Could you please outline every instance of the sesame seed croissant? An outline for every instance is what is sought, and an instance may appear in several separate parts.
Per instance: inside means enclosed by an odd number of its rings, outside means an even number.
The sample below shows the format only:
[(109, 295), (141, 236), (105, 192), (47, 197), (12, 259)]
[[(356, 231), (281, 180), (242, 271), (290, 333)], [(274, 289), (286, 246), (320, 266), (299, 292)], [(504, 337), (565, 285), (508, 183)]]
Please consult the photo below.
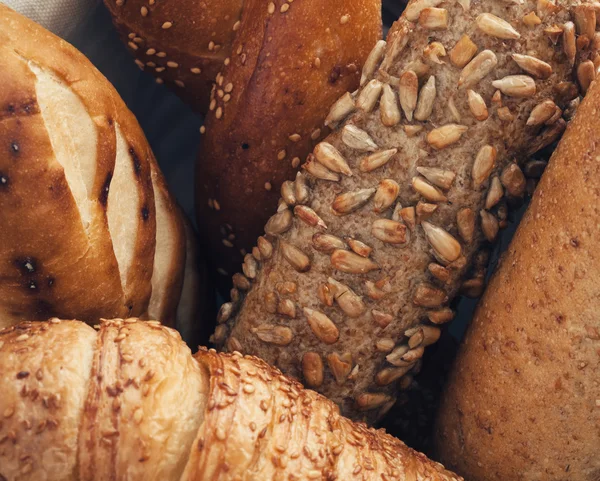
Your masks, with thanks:
[(149, 481), (197, 481), (404, 480), (459, 481), (457, 477), (389, 435), (341, 417), (336, 404), (307, 389), (256, 358), (201, 349), (194, 358), (177, 332), (154, 321), (140, 322), (135, 319), (104, 321), (96, 331), (82, 322), (53, 319), (47, 322), (23, 323), (0, 332), (0, 481), (102, 481), (106, 480)]
[[(440, 337), (440, 326), (452, 319), (451, 301), (461, 292), (476, 296), (482, 291), (487, 249), (506, 222), (508, 200), (523, 197), (528, 183), (519, 162), (558, 139), (566, 127), (563, 115), (595, 79), (600, 33), (596, 32), (596, 4), (580, 1), (412, 0), (386, 40), (378, 43), (364, 66), (360, 90), (344, 95), (333, 106), (326, 122), (337, 129), (314, 149), (295, 181), (283, 184), (278, 212), (268, 221), (255, 249), (244, 258), (243, 273), (235, 274), (231, 301), (222, 307), (213, 339), (219, 347), (258, 356), (337, 402), (345, 415), (374, 422), (392, 406), (399, 389), (408, 386), (419, 369), (424, 350)], [(536, 162), (528, 167), (533, 175), (540, 168)]]

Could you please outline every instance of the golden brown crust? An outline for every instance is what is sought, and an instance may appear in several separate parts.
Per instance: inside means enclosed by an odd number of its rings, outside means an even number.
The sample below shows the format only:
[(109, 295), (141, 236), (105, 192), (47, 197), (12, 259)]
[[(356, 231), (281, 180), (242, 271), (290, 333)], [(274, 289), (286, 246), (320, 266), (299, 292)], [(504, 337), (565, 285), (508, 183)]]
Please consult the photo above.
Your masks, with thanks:
[(438, 422), (437, 448), (444, 461), (473, 481), (564, 480), (595, 481), (600, 474), (600, 404), (599, 369), (600, 337), (598, 284), (600, 277), (600, 226), (599, 219), (600, 193), (596, 184), (600, 174), (600, 126), (597, 120), (600, 103), (600, 85), (595, 84), (588, 93), (557, 149), (511, 244), (483, 298), (461, 349), (443, 401)]
[(137, 67), (154, 75), (159, 83), (165, 83), (173, 88), (176, 93), (197, 110), (206, 111), (210, 90), (226, 58), (230, 56), (232, 44), (242, 10), (243, 0), (209, 0), (197, 1), (183, 0), (172, 2), (167, 1), (123, 0), (105, 0), (105, 4), (113, 17), (114, 23), (123, 41), (131, 53), (135, 56)]
[[(597, 56), (597, 44), (582, 34), (577, 39), (572, 19), (586, 9), (585, 2), (569, 1), (558, 7), (548, 2), (525, 2), (413, 0), (392, 29), (386, 42), (379, 42), (367, 64), (362, 88), (335, 103), (328, 117), (341, 125), (323, 142), (317, 145), (296, 181), (282, 188), (279, 209), (268, 221), (257, 248), (245, 258), (241, 273), (234, 276), (233, 302), (223, 305), (214, 338), (218, 346), (259, 356), (291, 376), (309, 381), (324, 379), (317, 390), (340, 405), (344, 414), (373, 422), (392, 405), (400, 382), (407, 383), (419, 369), (424, 350), (440, 337), (440, 326), (454, 316), (449, 304), (462, 289), (472, 295), (481, 290), (485, 275), (486, 251), (506, 221), (508, 200), (524, 196), (526, 177), (515, 162), (556, 139), (565, 128), (562, 111), (579, 92), (572, 79), (579, 67)], [(554, 30), (565, 36), (555, 44)], [(548, 117), (543, 111), (547, 104), (553, 106)], [(433, 20), (444, 28), (431, 29)], [(308, 352), (314, 361), (302, 362)]]
[[(341, 94), (358, 86), (362, 66), (373, 45), (381, 36), (381, 0), (344, 1), (340, 0), (297, 1), (293, 3), (282, 1), (247, 0), (244, 5), (239, 31), (234, 43), (230, 62), (219, 75), (213, 92), (202, 145), (198, 158), (196, 178), (196, 205), (199, 223), (206, 228), (205, 238), (214, 257), (213, 266), (230, 274), (240, 267), (243, 257), (240, 250), (249, 252), (268, 217), (277, 204), (279, 190), (283, 182), (293, 178), (306, 154), (329, 131), (322, 125), (330, 106)], [(221, 276), (224, 285), (229, 282)]]

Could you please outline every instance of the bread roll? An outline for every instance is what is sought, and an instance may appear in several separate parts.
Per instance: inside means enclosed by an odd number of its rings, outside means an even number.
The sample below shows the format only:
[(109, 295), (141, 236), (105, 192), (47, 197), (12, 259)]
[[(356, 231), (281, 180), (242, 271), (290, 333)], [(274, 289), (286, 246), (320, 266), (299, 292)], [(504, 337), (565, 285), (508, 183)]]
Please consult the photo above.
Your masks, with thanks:
[(560, 7), (546, 1), (517, 2), (413, 0), (390, 32), (387, 43), (379, 43), (366, 63), (361, 89), (335, 103), (328, 118), (340, 126), (313, 150), (296, 182), (284, 185), (278, 211), (268, 222), (255, 250), (244, 258), (243, 273), (235, 274), (232, 302), (223, 305), (213, 340), (221, 347), (259, 356), (291, 376), (299, 378), (339, 404), (347, 415), (373, 422), (393, 404), (398, 388), (406, 388), (419, 369), (423, 351), (440, 337), (440, 325), (452, 319), (451, 302), (462, 289), (473, 295), (483, 287), (486, 259), (485, 252), (506, 220), (507, 199), (524, 195), (526, 179), (515, 161), (558, 139), (565, 126), (561, 109), (579, 93), (573, 78), (574, 65), (582, 88), (595, 75), (592, 60), (596, 54), (594, 11), (579, 1), (562, 2)]
[(143, 316), (160, 317), (170, 324), (174, 323), (181, 292), (186, 258), (185, 237), (182, 214), (168, 191), (163, 177), (140, 127), (108, 81), (73, 47), (4, 6), (0, 5), (0, 107), (2, 114), (0, 131), (0, 214), (0, 327), (25, 319), (40, 320), (57, 315), (95, 322), (102, 316)]
[(143, 323), (135, 319), (104, 321), (96, 332), (81, 322), (54, 319), (49, 322), (20, 324), (0, 332), (0, 477), (6, 481), (99, 481), (121, 479), (132, 481), (203, 481), (330, 480), (334, 479), (458, 481), (462, 480), (382, 431), (376, 431), (341, 417), (335, 405), (255, 358), (200, 349), (194, 359), (177, 332), (152, 321)]
[(600, 322), (599, 313), (600, 257), (600, 191), (596, 183), (600, 177), (600, 127), (598, 120), (600, 109), (600, 85), (594, 82), (557, 149), (509, 248), (487, 289), (461, 348), (442, 403), (438, 423), (437, 448), (443, 460), (474, 481), (563, 481), (596, 481), (600, 475)]
[(230, 277), (239, 268), (245, 253), (249, 252), (277, 204), (281, 183), (293, 179), (300, 166), (300, 162), (329, 130), (323, 124), (331, 105), (341, 94), (358, 86), (362, 66), (373, 45), (381, 38), (381, 0), (317, 0), (310, 2), (267, 2), (260, 0), (246, 0), (231, 58), (217, 78), (217, 84), (213, 92), (196, 170), (196, 208), (199, 224), (206, 227), (203, 238), (211, 252), (211, 263), (220, 273), (221, 284), (231, 287)]
[(176, 93), (197, 110), (204, 112), (207, 108), (210, 91), (217, 75), (221, 69), (225, 59), (231, 56), (232, 44), (238, 27), (244, 0), (205, 0), (201, 1), (181, 0), (174, 2), (150, 0), (105, 0), (104, 2), (123, 41), (134, 57), (139, 68), (154, 75), (158, 83), (164, 83), (172, 87)]

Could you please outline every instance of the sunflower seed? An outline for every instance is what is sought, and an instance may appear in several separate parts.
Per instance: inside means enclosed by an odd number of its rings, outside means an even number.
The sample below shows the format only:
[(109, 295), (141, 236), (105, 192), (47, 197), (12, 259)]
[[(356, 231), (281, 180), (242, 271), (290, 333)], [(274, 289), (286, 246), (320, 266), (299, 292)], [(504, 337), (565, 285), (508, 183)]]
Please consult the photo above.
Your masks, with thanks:
[(499, 226), (498, 221), (495, 216), (484, 210), (480, 211), (481, 220), (481, 224), (484, 235), (489, 242), (493, 242), (497, 235), (499, 230)]
[(327, 225), (315, 211), (309, 207), (303, 205), (299, 205), (294, 207), (294, 214), (304, 222), (309, 225), (313, 227), (319, 227), (327, 230)]
[(268, 313), (274, 314), (277, 312), (278, 298), (275, 292), (267, 292), (264, 296), (264, 300), (263, 298), (265, 308)]
[(423, 10), (427, 8), (436, 7), (444, 1), (442, 0), (415, 0), (408, 5), (404, 11), (404, 15), (409, 21), (414, 22), (418, 20), (420, 15)]
[(323, 165), (317, 161), (314, 155), (310, 154), (309, 155), (305, 164), (303, 164), (302, 168), (315, 177), (322, 180), (337, 182), (340, 180), (340, 176), (333, 172)]
[(587, 93), (588, 90), (591, 84), (595, 79), (596, 73), (596, 69), (593, 62), (590, 59), (579, 64), (577, 70), (577, 77), (583, 94)]
[(256, 246), (252, 248), (252, 254), (257, 261), (263, 261), (262, 256), (258, 247)]
[(543, 124), (548, 120), (555, 114), (557, 107), (555, 103), (551, 100), (546, 100), (535, 106), (530, 115), (527, 121), (527, 126), (535, 126)]
[(457, 123), (461, 121), (461, 115), (456, 106), (454, 96), (452, 96), (448, 99), (447, 103), (447, 107), (453, 119)]
[(273, 215), (269, 220), (265, 226), (265, 231), (267, 234), (275, 236), (283, 233), (287, 231), (291, 228), (292, 224), (293, 218), (292, 212), (288, 209), (286, 209)]
[(422, 222), (422, 226), (425, 232), (426, 237), (435, 252), (445, 261), (449, 263), (455, 261), (460, 255), (462, 250), (459, 242), (450, 234), (445, 230), (428, 222)]
[(427, 314), (429, 320), (434, 324), (439, 325), (444, 324), (451, 321), (454, 317), (453, 311), (449, 308), (444, 308), (434, 311), (429, 311)]
[(457, 3), (459, 3), (465, 12), (470, 10), (471, 2), (471, 0), (457, 0)]
[(400, 345), (393, 350), (390, 354), (386, 356), (386, 361), (391, 364), (397, 367), (405, 367), (413, 364), (402, 359), (403, 357), (410, 349), (407, 345)]
[(408, 373), (413, 367), (413, 365), (408, 366), (395, 368), (385, 368), (378, 372), (376, 376), (376, 383), (381, 386), (385, 386), (390, 384), (399, 379)]
[(342, 130), (341, 138), (345, 145), (353, 149), (365, 152), (372, 152), (377, 150), (378, 146), (369, 135), (367, 132), (353, 125), (347, 124)]
[(332, 207), (337, 215), (346, 215), (351, 213), (364, 206), (377, 191), (373, 187), (368, 189), (363, 189), (338, 195), (334, 200)]
[[(424, 353), (424, 348), (423, 346), (419, 346), (410, 350), (403, 356), (403, 360), (408, 363), (412, 364), (421, 359)], [(416, 336), (422, 339), (422, 334), (420, 334)], [(416, 340), (415, 343), (416, 345)]]
[(488, 179), (494, 167), (497, 155), (497, 150), (493, 147), (489, 145), (484, 145), (479, 151), (473, 165), (472, 171), (472, 175), (474, 186), (477, 189)]
[(538, 135), (530, 146), (528, 152), (527, 150), (527, 155), (530, 156), (549, 145), (558, 140), (565, 130), (566, 128), (566, 123), (563, 119), (559, 119), (556, 123), (546, 129), (540, 134)]
[(336, 352), (331, 354), (327, 355), (327, 361), (331, 371), (334, 376), (338, 385), (343, 385), (347, 379), (352, 369), (352, 357), (350, 353), (345, 353), (340, 357)]
[(389, 179), (383, 179), (380, 183), (374, 197), (373, 202), (374, 210), (377, 214), (383, 212), (389, 208), (396, 200), (399, 194), (400, 188), (396, 181)]
[(427, 182), (426, 180), (419, 176), (420, 177), (413, 177), (412, 182), (412, 186), (415, 191), (422, 196), (427, 200), (431, 202), (445, 202), (449, 199), (437, 188)]
[(498, 90), (496, 90), (493, 95), (492, 98), (492, 104), (494, 104), (498, 107), (502, 107), (503, 103), (502, 102), (502, 93)]
[(356, 110), (353, 98), (349, 92), (347, 92), (334, 103), (329, 112), (324, 122), (325, 126), (331, 126), (336, 124), (342, 120), (350, 114)]
[(549, 15), (557, 14), (561, 9), (555, 3), (549, 0), (537, 0), (537, 13), (543, 18)]
[(544, 29), (544, 33), (550, 38), (551, 42), (556, 46), (558, 42), (563, 33), (564, 29), (561, 27), (557, 25), (554, 25), (547, 27)]
[(391, 352), (394, 348), (395, 344), (394, 340), (390, 338), (385, 338), (377, 341), (375, 347), (376, 345), (376, 350), (383, 353), (387, 353)]
[(471, 209), (467, 208), (462, 208), (457, 214), (457, 225), (459, 233), (461, 237), (465, 242), (470, 243), (474, 240), (475, 224), (475, 213)]
[(302, 172), (297, 172), (295, 181), (294, 182), (294, 195), (298, 204), (303, 204), (307, 202), (309, 198), (309, 189), (307, 183), (306, 176), (301, 173)]
[(537, 159), (529, 161), (525, 164), (524, 173), (528, 178), (532, 178), (539, 179), (542, 175), (546, 168), (548, 164), (546, 161)]
[(288, 294), (292, 294), (296, 292), (297, 290), (297, 285), (295, 282), (289, 281), (283, 281), (285, 282), (280, 282), (276, 284), (276, 289), (279, 293), (284, 295)]
[(384, 75), (388, 72), (396, 60), (397, 58), (407, 45), (409, 37), (406, 30), (402, 29), (397, 29), (397, 30), (390, 32), (387, 37), (388, 44), (378, 73), (382, 73)]
[(408, 207), (400, 210), (400, 216), (411, 231), (414, 230), (416, 223), (416, 213), (414, 207)]
[(521, 197), (525, 194), (526, 181), (525, 177), (519, 166), (515, 163), (510, 163), (503, 171), (500, 179), (508, 194), (513, 197)]
[(369, 257), (372, 251), (372, 248), (364, 243), (355, 239), (351, 237), (347, 237), (346, 241), (352, 251), (361, 256), (366, 258)]
[(391, 244), (403, 244), (407, 242), (406, 233), (406, 226), (402, 223), (387, 219), (378, 219), (373, 222), (371, 232), (374, 237), (383, 242)]
[(577, 50), (576, 41), (575, 31), (575, 27), (573, 23), (569, 21), (564, 24), (563, 29), (563, 49), (572, 68), (574, 66), (576, 57)]
[(513, 114), (508, 107), (502, 107), (497, 110), (497, 113), (498, 117), (501, 121), (508, 122), (512, 122), (515, 118)]
[(315, 249), (320, 252), (329, 254), (330, 253), (337, 249), (345, 249), (346, 245), (341, 239), (333, 235), (327, 234), (315, 233), (312, 238), (312, 244)]
[(543, 61), (531, 56), (517, 54), (513, 54), (512, 57), (515, 62), (526, 72), (538, 78), (542, 79), (546, 79), (550, 77), (553, 72), (552, 66)]
[(450, 271), (446, 268), (436, 263), (429, 263), (428, 268), (429, 272), (438, 280), (445, 283), (450, 280)]
[(218, 317), (217, 315), (217, 320), (218, 324), (220, 324), (224, 323), (229, 320), (233, 312), (234, 308), (233, 304), (230, 302), (228, 302), (223, 304), (219, 310)]
[(591, 40), (594, 36), (596, 27), (597, 17), (595, 6), (591, 5), (578, 5), (573, 10), (575, 24), (577, 28), (577, 32), (581, 35), (587, 36), (587, 38)]
[(245, 275), (250, 279), (255, 279), (258, 271), (258, 263), (251, 254), (247, 254), (244, 258), (244, 261), (242, 266), (242, 270)]
[(441, 127), (434, 129), (427, 134), (427, 142), (433, 147), (438, 150), (443, 149), (459, 141), (464, 133), (468, 130), (468, 127), (456, 124), (448, 124)]
[(330, 277), (328, 279), (328, 283), (333, 293), (335, 301), (337, 302), (343, 312), (348, 316), (352, 318), (360, 317), (365, 311), (366, 307), (361, 297), (356, 294), (352, 289)]
[(483, 277), (476, 277), (466, 281), (461, 285), (460, 290), (460, 294), (473, 299), (479, 298), (483, 293), (485, 285)]
[(296, 307), (293, 301), (289, 299), (284, 299), (279, 302), (277, 309), (277, 313), (284, 315), (291, 318), (296, 318)]
[(333, 307), (333, 293), (329, 285), (325, 284), (321, 284), (317, 291), (320, 302), (324, 305), (329, 307)]
[(287, 346), (293, 341), (293, 333), (291, 329), (285, 326), (271, 325), (264, 324), (250, 330), (261, 340), (266, 343), (281, 346)]
[(383, 84), (379, 80), (373, 79), (366, 84), (358, 96), (356, 102), (356, 107), (366, 112), (371, 112), (375, 107), (381, 95)]
[(280, 241), (280, 246), (282, 253), (284, 257), (295, 270), (299, 272), (307, 272), (311, 267), (310, 259), (299, 249), (291, 244), (284, 241)]
[(482, 96), (473, 90), (469, 89), (467, 93), (468, 95), (468, 102), (469, 108), (471, 112), (475, 119), (479, 121), (486, 121), (489, 115), (487, 107), (485, 102)]
[(424, 28), (432, 30), (443, 30), (447, 29), (448, 25), (448, 10), (441, 8), (430, 7), (432, 8), (426, 8), (422, 10), (419, 16), (418, 23)]
[(327, 344), (334, 344), (339, 339), (339, 331), (338, 329), (331, 319), (322, 312), (305, 307), (303, 310), (309, 325), (312, 331), (318, 339)]
[(233, 285), (240, 290), (245, 291), (249, 290), (251, 286), (251, 285), (250, 281), (241, 273), (237, 273), (232, 276)]
[(542, 20), (537, 16), (535, 12), (532, 11), (527, 14), (523, 16), (522, 20), (525, 25), (529, 27), (534, 27), (541, 24)]
[(263, 258), (268, 260), (271, 256), (273, 251), (273, 247), (272, 244), (264, 237), (262, 236), (258, 238), (257, 244)]
[(327, 142), (321, 142), (314, 148), (314, 155), (318, 162), (331, 171), (344, 174), (348, 176), (352, 176), (352, 172), (346, 161), (338, 150), (334, 146)]
[(383, 329), (387, 327), (392, 321), (393, 320), (393, 316), (384, 312), (376, 310), (372, 310), (371, 312), (372, 318), (377, 325)]
[(374, 74), (384, 55), (386, 47), (386, 42), (383, 40), (379, 40), (375, 46), (369, 54), (364, 64), (361, 77), (360, 85), (364, 85), (367, 80)]
[(436, 186), (441, 188), (445, 190), (449, 190), (453, 183), (456, 176), (454, 172), (437, 168), (431, 167), (416, 167), (416, 171), (424, 177), (430, 182)]
[(423, 126), (421, 125), (405, 125), (404, 128), (407, 137), (412, 138), (423, 130)]
[(420, 92), (414, 116), (417, 121), (426, 121), (431, 116), (436, 98), (436, 80), (434, 76), (430, 76), (426, 84), (422, 88)]
[(492, 82), (492, 86), (500, 90), (503, 94), (514, 97), (521, 98), (534, 96), (536, 92), (536, 86), (535, 81), (531, 77), (523, 75), (512, 75)]
[(484, 50), (472, 59), (463, 69), (460, 75), (458, 85), (467, 88), (471, 88), (488, 75), (496, 66), (498, 62), (496, 55), (491, 50)]
[(554, 114), (543, 124), (548, 125), (552, 125), (560, 119), (562, 118), (563, 112), (559, 107), (556, 107)]
[(481, 13), (476, 19), (477, 27), (485, 34), (498, 38), (507, 40), (520, 38), (519, 32), (508, 22), (490, 13)]
[(388, 84), (384, 84), (380, 105), (381, 120), (384, 125), (389, 127), (397, 125), (400, 121), (401, 117), (396, 95), (392, 89)]
[(502, 198), (504, 194), (504, 190), (502, 184), (497, 176), (493, 176), (486, 198), (485, 205), (485, 209), (489, 210), (497, 204)]
[(389, 161), (398, 151), (397, 149), (391, 149), (374, 153), (361, 159), (359, 166), (359, 170), (362, 172), (370, 172), (388, 163)]
[(356, 399), (356, 404), (359, 411), (367, 411), (376, 409), (381, 407), (388, 403), (394, 402), (394, 399), (390, 396), (383, 393), (361, 393)]
[(473, 58), (477, 52), (478, 49), (469, 36), (465, 34), (460, 39), (450, 52), (449, 56), (451, 61), (456, 67), (460, 68), (464, 68)]
[(286, 204), (290, 206), (295, 204), (296, 202), (295, 194), (294, 189), (294, 183), (291, 181), (284, 181), (281, 187), (281, 196), (286, 203)]
[(417, 287), (413, 295), (413, 302), (416, 306), (428, 308), (435, 308), (439, 307), (444, 303), (448, 301), (448, 298), (444, 290), (436, 288), (430, 284), (424, 283), (420, 283)]
[(302, 369), (305, 382), (308, 387), (317, 388), (321, 386), (323, 382), (323, 363), (320, 355), (315, 352), (306, 352), (302, 359)]
[(416, 207), (416, 211), (417, 223), (421, 223), (422, 221), (430, 218), (438, 209), (438, 205), (419, 201)]
[(373, 270), (379, 269), (378, 265), (369, 259), (360, 256), (352, 252), (344, 250), (335, 250), (331, 256), (331, 263), (334, 268), (343, 272), (357, 274), (364, 274)]
[(439, 57), (446, 57), (446, 52), (445, 48), (442, 43), (438, 42), (432, 42), (425, 48), (423, 54), (429, 61), (434, 63), (440, 65), (444, 63)]
[(416, 107), (418, 95), (418, 78), (414, 71), (409, 70), (400, 75), (399, 96), (400, 104), (405, 115), (409, 122), (412, 121), (414, 111)]

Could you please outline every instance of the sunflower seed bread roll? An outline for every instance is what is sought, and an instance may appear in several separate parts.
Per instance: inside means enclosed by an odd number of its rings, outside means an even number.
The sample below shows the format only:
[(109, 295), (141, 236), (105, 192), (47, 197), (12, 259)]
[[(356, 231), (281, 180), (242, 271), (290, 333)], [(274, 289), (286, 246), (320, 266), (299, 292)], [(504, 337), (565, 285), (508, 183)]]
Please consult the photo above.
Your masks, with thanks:
[(196, 170), (196, 207), (198, 223), (206, 228), (202, 236), (210, 251), (213, 270), (219, 272), (218, 279), (226, 291), (231, 287), (231, 276), (239, 268), (245, 253), (249, 252), (276, 206), (281, 186), (286, 181), (293, 180), (301, 162), (328, 130), (323, 124), (332, 103), (346, 91), (355, 89), (359, 84), (362, 66), (373, 46), (381, 37), (381, 0), (324, 0), (288, 2), (284, 1), (246, 0), (231, 58), (217, 78), (217, 84), (212, 93)]
[(80, 52), (34, 23), (0, 4), (0, 146), (0, 327), (24, 320), (44, 320), (56, 315), (75, 317), (94, 323), (102, 316), (161, 316), (166, 322), (173, 325), (181, 296), (186, 255), (186, 236), (181, 212), (170, 193), (140, 126), (110, 84)]
[(413, 0), (391, 30), (386, 43), (380, 41), (365, 64), (360, 89), (334, 103), (328, 118), (340, 126), (314, 149), (294, 183), (283, 184), (278, 212), (269, 219), (255, 249), (245, 257), (243, 272), (233, 276), (232, 301), (222, 306), (213, 340), (220, 347), (258, 356), (338, 403), (346, 415), (374, 422), (393, 405), (397, 391), (408, 386), (418, 370), (424, 349), (439, 339), (441, 325), (453, 319), (450, 303), (462, 289), (474, 295), (483, 287), (486, 246), (493, 242), (506, 219), (507, 199), (522, 196), (527, 182), (516, 161), (557, 140), (566, 126), (561, 116), (566, 104), (585, 90), (594, 77), (597, 41), (595, 9), (585, 2), (571, 1), (557, 5), (547, 0), (521, 2)]
[(333, 479), (457, 481), (461, 479), (389, 435), (341, 417), (337, 405), (302, 386), (256, 358), (201, 349), (194, 357), (177, 332), (154, 321), (140, 322), (136, 319), (103, 321), (96, 331), (82, 322), (53, 320), (39, 323), (24, 322), (0, 332), (0, 479), (7, 481), (100, 481), (112, 479), (135, 481), (200, 481), (329, 480)]
[(443, 459), (469, 479), (475, 481), (559, 480), (596, 481), (600, 475), (600, 413), (599, 359), (600, 351), (599, 289), (600, 281), (600, 192), (597, 185), (600, 174), (600, 126), (598, 122), (600, 107), (600, 85), (594, 83), (555, 152), (507, 253), (490, 283), (462, 345), (441, 406), (436, 437), (438, 451)]

